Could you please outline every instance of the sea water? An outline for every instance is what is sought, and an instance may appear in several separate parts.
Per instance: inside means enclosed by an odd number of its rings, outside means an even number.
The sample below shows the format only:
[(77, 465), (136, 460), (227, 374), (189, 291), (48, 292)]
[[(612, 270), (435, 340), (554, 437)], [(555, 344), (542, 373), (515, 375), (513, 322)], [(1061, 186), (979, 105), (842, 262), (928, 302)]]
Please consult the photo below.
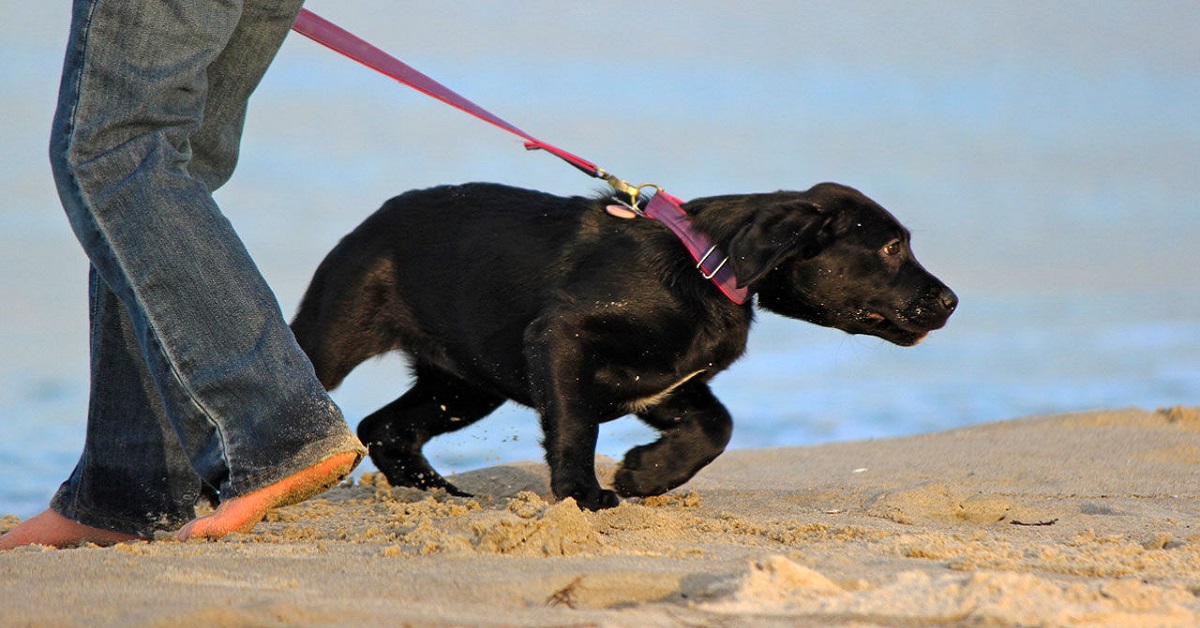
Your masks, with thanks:
[[(1117, 407), (1200, 404), (1200, 219), (1200, 65), (1200, 9), (1193, 3), (820, 3), (685, 3), (646, 9), (643, 3), (486, 3), (466, 15), (420, 3), (310, 1), (307, 6), (367, 37), (534, 134), (635, 181), (654, 180), (679, 197), (803, 188), (826, 179), (853, 185), (887, 206), (913, 231), (917, 258), (959, 293), (962, 305), (946, 327), (911, 349), (760, 313), (745, 357), (715, 380), (714, 389), (736, 418), (732, 448), (774, 447), (921, 433), (1035, 414)], [(592, 194), (598, 185), (543, 154), (524, 154), (518, 141), (293, 36), (254, 98), (238, 173), (217, 195), (290, 315), (323, 253), (382, 201), (409, 188), (485, 179), (567, 194)], [(69, 11), (66, 6), (0, 1), (10, 19), (0, 26), (0, 107), (0, 300), (0, 513), (35, 514), (72, 469), (82, 444), (87, 400), (86, 263), (60, 211), (44, 154)], [(471, 428), (437, 439), (426, 448), (435, 467), (446, 473), (542, 456), (536, 415), (511, 404)], [(352, 423), (403, 393), (410, 379), (400, 356), (385, 356), (360, 367), (334, 395)], [(604, 426), (598, 452), (615, 458), (655, 434), (628, 417)], [(625, 7), (637, 19), (613, 20)]]

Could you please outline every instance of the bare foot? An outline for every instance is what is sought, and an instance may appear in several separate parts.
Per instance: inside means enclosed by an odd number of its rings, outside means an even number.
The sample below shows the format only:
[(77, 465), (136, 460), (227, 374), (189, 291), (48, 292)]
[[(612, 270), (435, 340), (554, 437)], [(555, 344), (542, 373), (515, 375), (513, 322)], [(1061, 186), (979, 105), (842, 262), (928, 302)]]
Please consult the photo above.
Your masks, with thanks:
[(195, 538), (214, 540), (235, 532), (248, 532), (263, 519), (269, 509), (298, 503), (325, 491), (339, 482), (352, 470), (358, 459), (358, 455), (352, 451), (337, 455), (260, 490), (222, 502), (212, 514), (195, 519), (183, 526), (176, 535), (180, 542)]
[(42, 513), (20, 523), (14, 528), (0, 537), (0, 551), (28, 545), (42, 545), (60, 547), (72, 546), (85, 542), (94, 543), (98, 545), (107, 545), (136, 540), (148, 540), (141, 537), (87, 526), (66, 518), (52, 510), (48, 509)]

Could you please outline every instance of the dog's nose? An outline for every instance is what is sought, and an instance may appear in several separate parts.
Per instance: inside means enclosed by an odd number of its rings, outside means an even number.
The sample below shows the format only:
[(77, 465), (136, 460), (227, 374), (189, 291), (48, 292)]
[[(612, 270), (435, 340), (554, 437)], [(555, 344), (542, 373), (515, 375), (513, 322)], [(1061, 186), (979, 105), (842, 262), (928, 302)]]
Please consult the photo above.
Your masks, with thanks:
[(944, 288), (937, 297), (939, 302), (945, 310), (947, 314), (952, 313), (957, 307), (959, 300), (955, 293), (948, 288)]

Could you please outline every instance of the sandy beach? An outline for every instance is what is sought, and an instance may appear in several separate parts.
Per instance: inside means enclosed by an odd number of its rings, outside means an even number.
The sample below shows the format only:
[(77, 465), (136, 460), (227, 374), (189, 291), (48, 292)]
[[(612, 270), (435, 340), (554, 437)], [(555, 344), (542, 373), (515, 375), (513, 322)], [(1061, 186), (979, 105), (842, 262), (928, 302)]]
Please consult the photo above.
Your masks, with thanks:
[[(734, 626), (849, 625), (1194, 626), (1200, 617), (1200, 410), (1173, 408), (1154, 411), (1132, 409), (1026, 418), (919, 436), (808, 447), (728, 452), (681, 490), (595, 514), (549, 498), (545, 468), (538, 463), (499, 466), (457, 475), (452, 480), (478, 497), (469, 499), (388, 487), (377, 474), (362, 474), (314, 501), (273, 512), (254, 532), (217, 542), (178, 543), (173, 540), (60, 550), (33, 547), (0, 553), (0, 624), (120, 626), (369, 625), (469, 626)], [(0, 530), (16, 525), (16, 516), (0, 520)], [(615, 462), (605, 460), (601, 471), (611, 473)]]

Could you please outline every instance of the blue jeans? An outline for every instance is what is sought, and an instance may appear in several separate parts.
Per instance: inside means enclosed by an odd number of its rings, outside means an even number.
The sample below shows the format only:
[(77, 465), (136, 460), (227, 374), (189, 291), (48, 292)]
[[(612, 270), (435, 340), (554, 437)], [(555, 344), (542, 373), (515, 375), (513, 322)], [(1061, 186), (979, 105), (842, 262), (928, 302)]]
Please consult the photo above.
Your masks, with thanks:
[(90, 261), (91, 391), (85, 447), (79, 463), (50, 504), (57, 513), (87, 525), (146, 537), (161, 529), (175, 529), (195, 516), (195, 502), (207, 492), (225, 499), (251, 493), (344, 451), (364, 452), (292, 336), (274, 296), (210, 193), (227, 180), (235, 166), (247, 100), (287, 34), (303, 0), (76, 0), (49, 154), (59, 194), (73, 229)]

